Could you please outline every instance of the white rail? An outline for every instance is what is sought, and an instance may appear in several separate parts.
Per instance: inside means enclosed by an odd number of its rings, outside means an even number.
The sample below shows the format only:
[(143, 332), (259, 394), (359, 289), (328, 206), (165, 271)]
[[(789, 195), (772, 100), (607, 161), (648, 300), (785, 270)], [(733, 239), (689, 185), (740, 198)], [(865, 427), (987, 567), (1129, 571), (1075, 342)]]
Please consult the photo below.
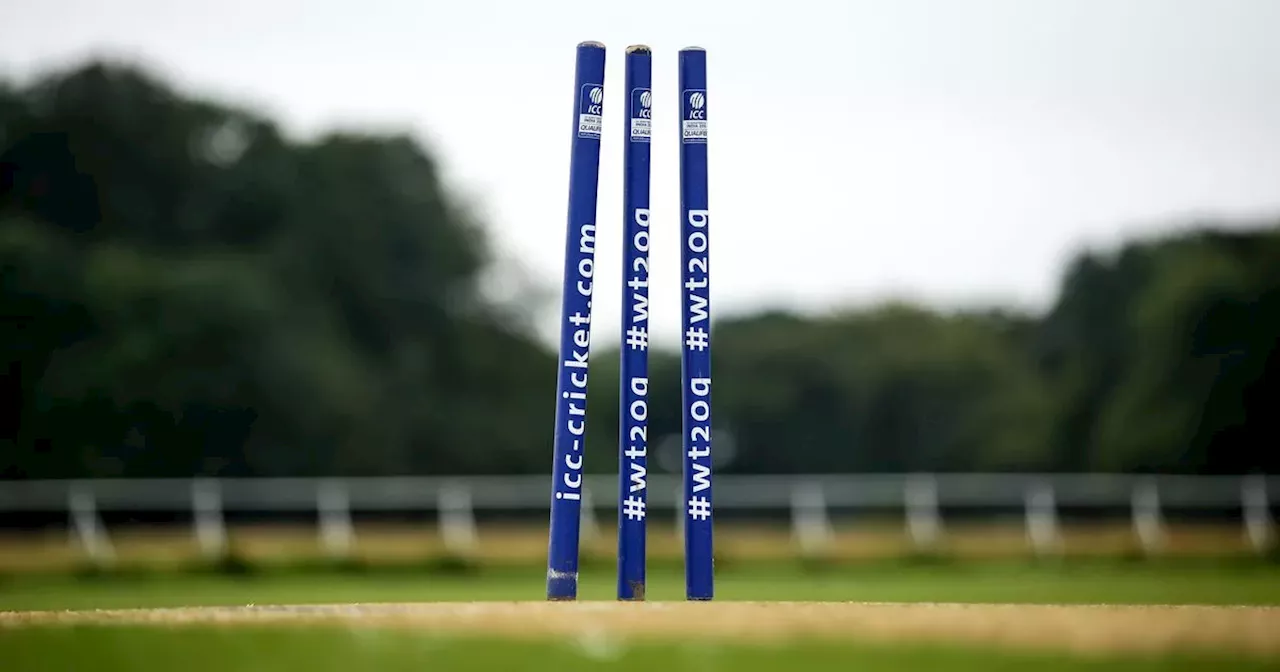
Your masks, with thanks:
[[(1270, 551), (1277, 539), (1271, 496), (1280, 486), (1280, 478), (1259, 476), (1116, 475), (1112, 474), (814, 474), (806, 475), (721, 475), (716, 478), (715, 507), (738, 516), (772, 512), (789, 513), (795, 540), (805, 554), (819, 553), (830, 540), (832, 513), (873, 510), (901, 510), (909, 537), (923, 550), (935, 546), (941, 533), (944, 513), (982, 507), (1023, 515), (1029, 544), (1037, 554), (1052, 553), (1059, 547), (1059, 512), (1065, 508), (1128, 510), (1135, 534), (1146, 552), (1158, 551), (1163, 542), (1166, 511), (1239, 511), (1243, 534), (1258, 552)], [(97, 560), (109, 561), (114, 552), (100, 512), (190, 512), (194, 537), (203, 553), (216, 556), (226, 548), (225, 512), (314, 513), (321, 546), (335, 557), (349, 553), (354, 541), (353, 512), (421, 510), (435, 512), (443, 540), (451, 550), (465, 552), (477, 542), (476, 512), (547, 509), (549, 498), (547, 477), (525, 476), (341, 478), (97, 480), (0, 481), (0, 529), (5, 528), (5, 515), (24, 512), (66, 512), (72, 540)], [(598, 534), (600, 515), (614, 516), (617, 476), (587, 476), (583, 535)], [(651, 509), (672, 509), (680, 501), (678, 476), (654, 474), (649, 482)]]

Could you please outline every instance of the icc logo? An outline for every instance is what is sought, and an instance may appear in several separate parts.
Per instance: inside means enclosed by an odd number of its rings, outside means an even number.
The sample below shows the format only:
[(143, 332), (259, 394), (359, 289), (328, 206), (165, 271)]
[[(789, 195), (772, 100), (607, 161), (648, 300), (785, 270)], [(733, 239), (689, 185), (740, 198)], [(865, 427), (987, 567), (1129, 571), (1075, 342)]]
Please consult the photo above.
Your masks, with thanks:
[(652, 102), (651, 97), (651, 92), (648, 90), (641, 90), (639, 97), (639, 105), (640, 109), (635, 113), (638, 118), (651, 119), (651, 106)]
[(587, 114), (598, 115), (602, 114), (603, 89), (597, 86), (591, 88), (588, 94), (588, 98), (590, 102), (586, 111)]
[(690, 110), (688, 118), (695, 120), (706, 119), (705, 104), (705, 94), (701, 92), (694, 92), (689, 95), (689, 102)]

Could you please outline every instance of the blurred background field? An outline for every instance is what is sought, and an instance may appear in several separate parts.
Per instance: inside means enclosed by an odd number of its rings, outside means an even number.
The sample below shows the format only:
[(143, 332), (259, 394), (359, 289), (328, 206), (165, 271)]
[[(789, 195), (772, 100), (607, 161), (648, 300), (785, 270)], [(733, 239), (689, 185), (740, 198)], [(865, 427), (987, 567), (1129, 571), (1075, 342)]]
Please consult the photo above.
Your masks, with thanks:
[[(1218, 604), (1280, 604), (1280, 558), (1255, 554), (1237, 529), (1209, 526), (1173, 527), (1159, 554), (1143, 554), (1129, 529), (1096, 525), (1064, 528), (1061, 552), (1045, 558), (1029, 552), (1022, 528), (997, 523), (952, 529), (936, 550), (926, 555), (914, 550), (900, 528), (886, 524), (837, 530), (833, 544), (820, 557), (799, 554), (786, 527), (724, 526), (718, 537), (718, 598), (726, 600), (801, 600), (947, 602)], [(547, 536), (538, 526), (482, 527), (473, 554), (451, 555), (431, 528), (385, 525), (360, 528), (358, 544), (347, 559), (326, 556), (311, 527), (272, 527), (233, 529), (227, 556), (210, 561), (183, 530), (119, 530), (114, 536), (117, 554), (110, 565), (92, 564), (60, 535), (6, 536), (0, 540), (0, 609), (120, 608), (166, 606), (414, 601), (541, 600)], [(682, 599), (682, 553), (672, 529), (653, 526), (649, 599)], [(604, 535), (585, 544), (582, 599), (613, 599), (613, 541)]]
[[(261, 567), (350, 563), (371, 568), (400, 566), (452, 560), (460, 564), (499, 567), (531, 567), (546, 561), (546, 529), (533, 524), (480, 526), (474, 547), (465, 555), (451, 552), (434, 526), (386, 523), (362, 525), (350, 554), (336, 560), (320, 545), (314, 528), (302, 525), (267, 525), (233, 528), (229, 531), (228, 558)], [(894, 520), (838, 528), (820, 553), (808, 555), (798, 548), (793, 532), (787, 525), (723, 524), (717, 530), (717, 561), (726, 567), (811, 561), (815, 563), (852, 564), (892, 560), (964, 562), (1033, 560), (1039, 556), (1030, 549), (1021, 521), (960, 524), (951, 526), (932, 551), (922, 553)], [(113, 530), (114, 557), (96, 564), (60, 530), (0, 534), (0, 574), (77, 572), (96, 566), (100, 571), (180, 570), (209, 564), (189, 529), (141, 526)], [(1245, 534), (1235, 526), (1207, 523), (1169, 526), (1159, 551), (1145, 551), (1129, 524), (1120, 523), (1067, 525), (1061, 529), (1061, 546), (1045, 561), (1104, 560), (1160, 562), (1185, 560), (1258, 562), (1264, 565), (1277, 555), (1258, 556)], [(683, 546), (671, 525), (652, 524), (648, 556), (658, 567), (682, 562)], [(612, 535), (602, 534), (583, 540), (584, 563), (610, 567), (616, 552)]]
[[(959, 566), (924, 566), (908, 564), (884, 564), (815, 569), (807, 566), (783, 565), (725, 568), (718, 575), (718, 601), (801, 601), (1005, 603), (1026, 604), (1280, 605), (1280, 580), (1274, 567), (1168, 564), (1142, 568), (1124, 564), (1090, 564), (1046, 566), (1014, 562)], [(494, 568), (464, 572), (427, 569), (413, 571), (304, 570), (224, 574), (205, 572), (113, 576), (6, 576), (0, 584), (0, 610), (122, 609), (260, 605), (449, 602), (502, 602), (545, 599), (543, 574), (535, 568)], [(683, 573), (678, 567), (664, 566), (650, 571), (650, 600), (683, 600)], [(611, 567), (587, 565), (582, 574), (581, 599), (611, 601), (615, 592)]]

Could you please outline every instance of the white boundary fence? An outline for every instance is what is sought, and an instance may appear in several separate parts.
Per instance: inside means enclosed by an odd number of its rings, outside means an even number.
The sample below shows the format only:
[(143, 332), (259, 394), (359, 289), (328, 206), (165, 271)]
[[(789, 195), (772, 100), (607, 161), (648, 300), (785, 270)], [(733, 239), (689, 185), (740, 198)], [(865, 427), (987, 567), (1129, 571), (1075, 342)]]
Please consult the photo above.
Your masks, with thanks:
[[(793, 537), (803, 553), (819, 553), (832, 537), (831, 512), (876, 509), (903, 510), (907, 534), (918, 548), (928, 549), (938, 542), (943, 528), (943, 512), (983, 507), (1022, 512), (1030, 548), (1038, 554), (1053, 553), (1059, 546), (1060, 509), (1127, 509), (1135, 534), (1145, 551), (1157, 551), (1163, 542), (1165, 513), (1173, 511), (1241, 511), (1242, 532), (1258, 553), (1272, 549), (1277, 539), (1271, 496), (1280, 489), (1280, 477), (1071, 474), (866, 474), (860, 475), (720, 475), (715, 480), (715, 507), (719, 512), (789, 512)], [(453, 552), (466, 553), (477, 543), (476, 511), (547, 509), (550, 497), (547, 476), (514, 476), (341, 478), (0, 481), (0, 531), (6, 512), (66, 512), (72, 541), (96, 560), (111, 560), (114, 551), (100, 512), (157, 511), (190, 511), (194, 538), (203, 553), (214, 558), (226, 548), (225, 511), (315, 514), (321, 546), (334, 557), (348, 554), (355, 540), (352, 512), (435, 511), (444, 544)], [(616, 511), (617, 476), (597, 475), (586, 477), (583, 535), (599, 534), (601, 514), (611, 521)], [(673, 521), (680, 521), (679, 476), (651, 474), (649, 506), (670, 511)]]

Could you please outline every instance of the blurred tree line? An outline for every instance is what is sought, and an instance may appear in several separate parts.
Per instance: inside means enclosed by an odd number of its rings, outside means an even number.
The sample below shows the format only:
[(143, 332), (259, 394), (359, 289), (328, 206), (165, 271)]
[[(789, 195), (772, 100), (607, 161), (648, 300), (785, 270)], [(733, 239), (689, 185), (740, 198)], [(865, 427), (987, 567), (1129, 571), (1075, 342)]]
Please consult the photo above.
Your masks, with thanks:
[[(480, 290), (482, 275), (495, 261), (483, 228), (445, 188), (431, 156), (407, 136), (336, 133), (305, 141), (286, 137), (269, 119), (217, 102), (185, 96), (139, 68), (94, 62), (23, 85), (0, 82), (0, 348), (3, 352), (0, 478), (549, 472), (556, 353), (534, 337), (518, 309), (489, 300)], [(1204, 228), (1078, 256), (1065, 273), (1058, 302), (1043, 316), (996, 310), (947, 313), (901, 304), (818, 318), (774, 312), (717, 321), (714, 338), (716, 441), (732, 459), (721, 469), (743, 472), (955, 470), (1067, 470), (1223, 472), (1280, 470), (1280, 226), (1230, 233)], [(600, 325), (592, 363), (588, 469), (616, 469), (618, 359), (609, 325)], [(652, 352), (651, 446), (657, 458), (679, 431), (679, 353)]]

